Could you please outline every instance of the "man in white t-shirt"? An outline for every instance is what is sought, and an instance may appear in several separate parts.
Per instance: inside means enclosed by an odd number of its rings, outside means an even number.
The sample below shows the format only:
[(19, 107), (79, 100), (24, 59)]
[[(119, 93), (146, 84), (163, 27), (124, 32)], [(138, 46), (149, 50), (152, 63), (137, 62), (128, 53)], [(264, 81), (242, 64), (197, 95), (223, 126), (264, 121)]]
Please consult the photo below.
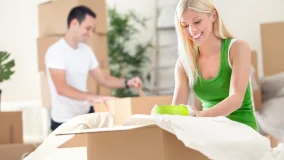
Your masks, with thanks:
[(115, 98), (113, 97), (106, 97), (87, 92), (87, 78), (89, 73), (94, 78), (97, 83), (109, 88), (142, 87), (141, 79), (137, 77), (128, 80), (104, 75), (92, 50), (90, 47), (83, 43), (92, 36), (95, 24), (96, 14), (87, 7), (85, 6), (77, 6), (72, 9), (69, 14), (67, 19), (68, 29), (66, 35), (48, 48), (45, 58), (46, 71), (50, 90), (52, 106), (51, 111), (51, 129), (54, 130), (63, 123), (76, 116), (94, 112), (89, 103), (104, 103), (102, 102)]

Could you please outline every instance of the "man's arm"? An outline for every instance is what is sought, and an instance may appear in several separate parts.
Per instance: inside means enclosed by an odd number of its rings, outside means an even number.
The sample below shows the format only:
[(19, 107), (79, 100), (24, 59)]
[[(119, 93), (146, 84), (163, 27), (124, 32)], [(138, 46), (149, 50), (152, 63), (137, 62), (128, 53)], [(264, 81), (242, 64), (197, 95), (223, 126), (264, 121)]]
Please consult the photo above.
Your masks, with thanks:
[(96, 68), (91, 70), (90, 73), (90, 74), (98, 83), (99, 84), (109, 88), (124, 88), (128, 86), (128, 87), (135, 88), (142, 88), (142, 82), (140, 78), (139, 77), (135, 77), (130, 79), (126, 81), (127, 80), (123, 78), (119, 78), (112, 76), (109, 74), (104, 73), (100, 67), (96, 67)]
[(88, 101), (92, 101), (96, 98), (98, 99), (101, 97), (96, 95), (95, 94), (83, 92), (76, 89), (70, 86), (66, 83), (66, 75), (65, 70), (61, 69), (57, 69), (49, 68), (50, 75), (52, 80), (53, 80), (55, 87), (59, 95), (67, 97), (75, 100)]
[(90, 75), (95, 79), (97, 83), (106, 87), (111, 88), (124, 88), (126, 87), (125, 82), (126, 79), (122, 78), (120, 78), (114, 77), (109, 74), (104, 73), (103, 71), (100, 67), (96, 67), (96, 68), (90, 71)]

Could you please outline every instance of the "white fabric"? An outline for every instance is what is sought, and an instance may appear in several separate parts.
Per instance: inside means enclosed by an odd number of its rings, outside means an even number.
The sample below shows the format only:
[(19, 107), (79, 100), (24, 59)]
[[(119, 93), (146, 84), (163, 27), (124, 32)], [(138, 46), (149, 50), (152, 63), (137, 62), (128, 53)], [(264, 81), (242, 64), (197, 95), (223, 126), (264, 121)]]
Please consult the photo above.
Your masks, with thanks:
[(99, 128), (112, 127), (114, 124), (113, 118), (111, 114), (109, 113), (91, 113), (93, 114), (89, 114), (78, 116), (64, 123), (60, 126), (46, 138), (44, 142), (33, 152), (27, 157), (23, 160), (66, 160), (64, 159), (73, 160), (87, 160), (86, 149), (86, 147), (68, 148), (56, 148), (58, 147), (73, 137), (74, 135), (55, 136), (58, 133), (66, 132), (70, 131), (86, 129), (91, 128)]
[(91, 48), (85, 44), (81, 43), (79, 44), (77, 49), (74, 49), (69, 46), (63, 38), (62, 38), (48, 48), (45, 58), (45, 62), (47, 71), (47, 76), (51, 97), (51, 101), (52, 107), (51, 112), (51, 116), (53, 120), (60, 123), (65, 122), (74, 117), (84, 114), (88, 113), (90, 107), (88, 103), (84, 101), (75, 100), (59, 95), (57, 92), (53, 82), (50, 77), (49, 68), (61, 69), (66, 71), (66, 83), (72, 87), (84, 92), (88, 91), (87, 90), (87, 79), (89, 71), (97, 67), (98, 67), (98, 62)]
[[(182, 141), (187, 147), (200, 151), (202, 153), (210, 159), (219, 160), (283, 160), (278, 158), (284, 156), (284, 151), (281, 151), (277, 158), (270, 159), (275, 155), (271, 152), (270, 141), (249, 127), (243, 124), (232, 121), (224, 117), (208, 118), (202, 118), (179, 116), (156, 116), (136, 115), (129, 119), (126, 125), (146, 125), (155, 124), (164, 129), (176, 135), (178, 139)], [(270, 158), (264, 158), (264, 156), (268, 157)]]
[[(179, 140), (180, 140), (188, 147), (199, 151), (211, 159), (218, 160), (283, 160), (284, 153), (284, 149), (281, 145), (274, 149), (271, 149), (269, 140), (258, 133), (246, 125), (232, 121), (224, 117), (208, 118), (203, 118), (180, 116), (170, 116), (166, 115), (162, 116), (138, 115), (133, 115), (123, 126), (150, 125), (154, 124), (176, 135)], [(94, 114), (86, 115), (77, 117), (65, 123), (52, 133), (39, 148), (24, 160), (35, 160), (39, 159), (46, 160), (60, 160), (65, 159), (74, 160), (79, 157), (83, 160), (86, 160), (86, 147), (61, 149), (63, 148), (55, 148), (70, 139), (74, 135), (60, 136), (53, 136), (57, 133), (59, 133), (82, 129), (81, 124), (86, 124), (90, 127), (93, 128), (114, 127), (112, 116), (108, 113), (96, 113)]]

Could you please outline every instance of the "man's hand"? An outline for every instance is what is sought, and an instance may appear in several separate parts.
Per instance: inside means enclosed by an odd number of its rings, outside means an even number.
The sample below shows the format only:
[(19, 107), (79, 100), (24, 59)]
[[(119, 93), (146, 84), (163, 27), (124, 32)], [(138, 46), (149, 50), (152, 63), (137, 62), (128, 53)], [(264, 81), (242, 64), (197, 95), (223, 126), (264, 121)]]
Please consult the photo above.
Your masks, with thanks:
[(111, 100), (118, 99), (117, 97), (105, 96), (90, 96), (88, 100), (89, 102), (95, 104), (106, 103), (106, 102)]
[(142, 80), (138, 77), (134, 77), (136, 78), (129, 79), (127, 82), (128, 86), (132, 88), (142, 88)]

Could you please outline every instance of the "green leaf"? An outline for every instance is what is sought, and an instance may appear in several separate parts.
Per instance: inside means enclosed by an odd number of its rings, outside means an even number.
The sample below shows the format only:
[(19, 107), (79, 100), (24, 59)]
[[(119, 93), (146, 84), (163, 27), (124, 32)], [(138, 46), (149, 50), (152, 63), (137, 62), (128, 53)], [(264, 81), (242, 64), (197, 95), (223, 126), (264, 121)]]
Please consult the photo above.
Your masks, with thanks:
[[(108, 8), (108, 35), (107, 33), (108, 41), (108, 51), (110, 67), (110, 71), (113, 76), (125, 78), (131, 78), (137, 76), (141, 77), (142, 81), (150, 79), (146, 77), (145, 78), (142, 69), (150, 63), (150, 59), (147, 57), (149, 49), (152, 47), (150, 41), (146, 43), (141, 43), (136, 37), (140, 34), (141, 28), (146, 29), (146, 24), (149, 18), (141, 17), (133, 11), (130, 11), (126, 13), (120, 13), (114, 8)], [(121, 97), (129, 97), (138, 96), (138, 94), (133, 92), (131, 89), (114, 89), (112, 93), (114, 96)], [(138, 43), (134, 45), (134, 50), (131, 50), (128, 48), (129, 44), (133, 44), (133, 42)]]
[(0, 51), (0, 83), (1, 83), (5, 81), (10, 79), (11, 77), (11, 76), (16, 72), (12, 70), (15, 66), (15, 61), (13, 60), (8, 60), (9, 56), (10, 58), (10, 53), (2, 51)]

